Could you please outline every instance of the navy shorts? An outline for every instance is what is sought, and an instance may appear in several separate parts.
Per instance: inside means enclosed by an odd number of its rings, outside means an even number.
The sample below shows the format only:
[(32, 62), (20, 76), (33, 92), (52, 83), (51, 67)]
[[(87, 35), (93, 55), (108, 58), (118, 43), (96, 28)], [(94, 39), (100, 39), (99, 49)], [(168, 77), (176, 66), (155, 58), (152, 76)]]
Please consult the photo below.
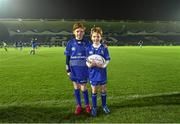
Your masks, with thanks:
[(72, 79), (71, 77), (71, 81), (72, 81), (79, 84), (83, 84), (88, 82), (88, 80), (86, 79)]
[(106, 81), (90, 81), (90, 83), (92, 86), (105, 85), (106, 83)]

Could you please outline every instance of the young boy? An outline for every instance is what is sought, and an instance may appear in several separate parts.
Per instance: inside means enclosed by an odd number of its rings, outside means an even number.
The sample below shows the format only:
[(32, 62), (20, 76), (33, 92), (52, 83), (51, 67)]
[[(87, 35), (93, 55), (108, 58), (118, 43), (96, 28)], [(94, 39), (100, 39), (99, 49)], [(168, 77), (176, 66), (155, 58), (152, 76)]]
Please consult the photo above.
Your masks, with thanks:
[(88, 76), (88, 68), (86, 65), (86, 49), (89, 44), (90, 46), (90, 41), (84, 38), (83, 37), (85, 32), (85, 28), (83, 24), (78, 22), (73, 25), (73, 33), (75, 37), (69, 40), (66, 46), (65, 54), (66, 56), (66, 66), (67, 74), (69, 75), (74, 87), (74, 93), (76, 100), (76, 105), (75, 114), (78, 115), (82, 112), (81, 98), (80, 93), (80, 88), (82, 92), (83, 93), (85, 105), (86, 111), (88, 113), (92, 112), (89, 104), (89, 100), (88, 91), (86, 87)]
[(93, 27), (91, 30), (91, 39), (93, 43), (93, 44), (88, 47), (87, 47), (86, 51), (86, 55), (87, 57), (93, 54), (97, 54), (102, 56), (106, 61), (104, 64), (97, 64), (94, 62), (91, 63), (87, 62), (86, 63), (89, 68), (89, 79), (91, 84), (92, 92), (92, 110), (91, 112), (92, 116), (97, 116), (97, 86), (100, 86), (101, 90), (101, 94), (102, 106), (103, 110), (106, 114), (110, 113), (110, 111), (107, 106), (106, 103), (106, 91), (107, 75), (106, 68), (110, 60), (109, 53), (107, 47), (106, 47), (100, 43), (102, 39), (102, 34), (103, 36), (102, 29), (99, 27)]

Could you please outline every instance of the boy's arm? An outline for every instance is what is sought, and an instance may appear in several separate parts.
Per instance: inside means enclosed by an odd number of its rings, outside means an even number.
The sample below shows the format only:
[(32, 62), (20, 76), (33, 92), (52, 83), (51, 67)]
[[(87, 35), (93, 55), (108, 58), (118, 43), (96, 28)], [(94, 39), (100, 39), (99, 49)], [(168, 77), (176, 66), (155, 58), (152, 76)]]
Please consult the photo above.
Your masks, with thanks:
[(96, 64), (97, 67), (102, 68), (106, 68), (109, 63), (109, 60), (105, 60), (107, 61), (103, 64)]
[(70, 73), (70, 68), (69, 64), (70, 60), (70, 56), (66, 56), (66, 69), (67, 73)]
[(66, 70), (68, 75), (70, 75), (70, 71), (71, 73), (70, 68), (70, 64), (69, 66), (70, 61), (71, 49), (71, 45), (69, 40), (66, 46), (66, 51), (65, 49), (64, 53), (66, 56)]
[(103, 66), (103, 68), (106, 68), (109, 63), (109, 60), (107, 60)]
[(88, 68), (91, 68), (92, 67), (91, 63), (86, 61), (86, 66), (87, 64)]
[(97, 66), (95, 62), (94, 61), (90, 62), (86, 61), (86, 66), (87, 64), (88, 68), (90, 68), (94, 66)]
[(106, 60), (104, 64), (96, 65), (101, 68), (106, 68), (110, 61), (110, 56), (109, 55), (108, 48), (106, 46), (104, 51), (105, 57), (104, 55), (105, 60)]

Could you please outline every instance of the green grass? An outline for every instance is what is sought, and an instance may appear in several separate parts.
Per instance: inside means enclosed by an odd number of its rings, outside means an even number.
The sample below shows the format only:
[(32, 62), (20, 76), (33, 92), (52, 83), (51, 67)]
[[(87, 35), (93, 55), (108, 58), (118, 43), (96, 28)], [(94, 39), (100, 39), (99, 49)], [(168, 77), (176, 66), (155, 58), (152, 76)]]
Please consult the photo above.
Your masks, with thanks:
[[(66, 74), (65, 67), (65, 57), (63, 53), (64, 49), (59, 47), (53, 48), (39, 48), (36, 55), (29, 55), (30, 48), (26, 48), (21, 52), (13, 48), (9, 48), (7, 54), (1, 47), (0, 52), (0, 122), (55, 122), (107, 122), (127, 122), (148, 123), (146, 122), (157, 123), (163, 122), (170, 123), (176, 123), (180, 122), (180, 75), (180, 47), (152, 47), (150, 46), (141, 48), (135, 47), (109, 47), (111, 61), (108, 66), (108, 82), (107, 87), (108, 95), (107, 99), (108, 105), (111, 111), (111, 115), (106, 115), (102, 112), (100, 99), (98, 99), (98, 117), (94, 118), (86, 114), (85, 113), (79, 116), (74, 115), (75, 102), (73, 94), (73, 87)], [(90, 86), (88, 83), (88, 88), (90, 92)]]

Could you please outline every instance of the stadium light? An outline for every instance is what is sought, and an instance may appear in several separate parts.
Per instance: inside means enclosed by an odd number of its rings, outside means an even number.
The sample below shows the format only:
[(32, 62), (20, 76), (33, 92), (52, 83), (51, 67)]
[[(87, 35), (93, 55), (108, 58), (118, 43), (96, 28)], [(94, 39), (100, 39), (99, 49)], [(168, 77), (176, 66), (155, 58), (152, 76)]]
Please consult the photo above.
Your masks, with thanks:
[(20, 29), (15, 30), (19, 33), (21, 32)]
[(44, 22), (44, 20), (42, 19), (40, 19), (40, 22)]
[(22, 19), (20, 18), (16, 19), (20, 22), (22, 22)]
[(0, 5), (1, 5), (7, 2), (8, 1), (10, 0), (0, 0)]
[(9, 0), (0, 0), (0, 11), (4, 11), (4, 10), (9, 4)]

